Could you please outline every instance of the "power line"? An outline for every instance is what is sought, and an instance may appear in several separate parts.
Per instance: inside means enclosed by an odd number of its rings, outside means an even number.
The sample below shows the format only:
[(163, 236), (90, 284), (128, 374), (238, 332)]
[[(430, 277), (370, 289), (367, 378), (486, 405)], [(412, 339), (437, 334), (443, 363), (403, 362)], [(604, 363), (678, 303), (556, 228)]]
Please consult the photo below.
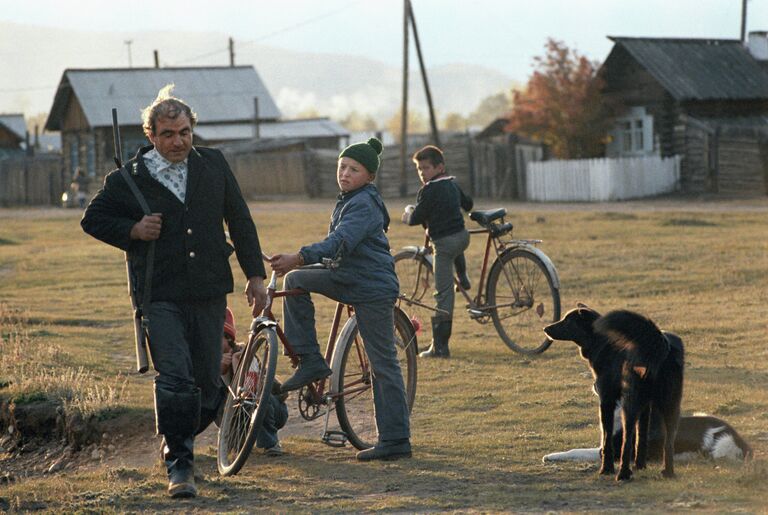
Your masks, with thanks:
[[(247, 46), (263, 40), (268, 39), (285, 32), (289, 32), (296, 29), (321, 20), (330, 17), (348, 9), (350, 7), (362, 2), (364, 0), (356, 0), (346, 4), (342, 7), (338, 9), (324, 13), (292, 25), (286, 26), (252, 40), (241, 43), (241, 46)], [(230, 48), (227, 47), (184, 59), (176, 62), (176, 65), (190, 62), (219, 54), (228, 52)]]
[(287, 26), (247, 42), (242, 43), (243, 46), (255, 43), (272, 37), (281, 33), (290, 31), (295, 29), (332, 16), (346, 10), (352, 6), (362, 2), (362, 0), (355, 0), (338, 9), (317, 16), (293, 25)]

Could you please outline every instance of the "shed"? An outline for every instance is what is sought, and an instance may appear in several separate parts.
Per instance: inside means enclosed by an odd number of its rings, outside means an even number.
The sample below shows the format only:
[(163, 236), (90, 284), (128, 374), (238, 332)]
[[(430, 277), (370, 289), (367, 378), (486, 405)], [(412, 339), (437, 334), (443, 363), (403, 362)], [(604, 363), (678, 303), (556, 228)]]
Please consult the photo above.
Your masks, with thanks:
[[(308, 119), (282, 120), (264, 122), (258, 125), (258, 139), (302, 139), (306, 141), (309, 148), (317, 148), (338, 149), (340, 139), (349, 139), (350, 133), (337, 122), (326, 118), (312, 118)], [(224, 143), (250, 140), (256, 137), (256, 129), (255, 124), (208, 124), (199, 126), (195, 132), (202, 142), (209, 145)]]

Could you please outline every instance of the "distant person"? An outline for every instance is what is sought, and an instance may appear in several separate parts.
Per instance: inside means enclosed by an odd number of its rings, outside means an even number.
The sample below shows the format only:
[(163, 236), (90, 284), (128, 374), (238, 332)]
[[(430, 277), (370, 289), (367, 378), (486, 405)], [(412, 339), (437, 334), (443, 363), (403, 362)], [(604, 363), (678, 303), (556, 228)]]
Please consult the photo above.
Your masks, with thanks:
[(474, 205), (472, 199), (463, 192), (453, 177), (446, 174), (443, 152), (435, 146), (428, 145), (416, 152), (412, 158), (423, 186), (417, 194), (417, 202), (415, 206), (407, 206), (402, 218), (403, 222), (409, 225), (423, 225), (427, 230), (434, 247), (434, 273), (436, 306), (439, 311), (431, 320), (433, 339), (430, 348), (420, 353), (419, 357), (450, 357), (449, 342), (452, 331), (452, 320), (455, 299), (453, 275), (455, 268), (462, 288), (468, 290), (471, 286), (466, 270), (466, 263), (464, 253), (469, 244), (469, 234), (466, 228), (461, 210), (470, 211)]
[[(268, 408), (261, 427), (257, 430), (256, 447), (264, 450), (265, 456), (280, 456), (285, 454), (278, 437), (278, 431), (286, 424), (288, 417), (288, 411), (285, 401), (288, 395), (287, 393), (281, 393), (281, 382), (275, 378), (270, 396), (268, 398)], [(222, 358), (220, 368), (220, 373), (224, 382), (221, 387), (221, 403), (217, 420), (219, 426), (221, 412), (227, 393), (225, 385), (229, 385), (234, 378), (245, 345), (236, 341), (236, 329), (234, 316), (231, 310), (227, 307), (224, 326), (224, 330), (221, 341), (222, 347)], [(204, 421), (205, 426), (198, 429), (198, 434), (207, 428), (211, 421)], [(251, 365), (252, 372), (259, 373), (253, 368), (260, 365), (255, 359)], [(247, 386), (248, 378), (245, 383)]]
[[(404, 384), (395, 346), (394, 323), (394, 304), (399, 292), (399, 286), (386, 233), (390, 220), (385, 205), (373, 182), (380, 165), (381, 142), (374, 137), (367, 141), (350, 145), (340, 153), (337, 165), (337, 181), (341, 191), (332, 214), (328, 235), (324, 240), (303, 247), (296, 253), (274, 255), (271, 260), (272, 270), (285, 277), (284, 285), (287, 290), (297, 288), (305, 291), (306, 295), (286, 296), (283, 301), (284, 331), (299, 357), (299, 366), (294, 375), (283, 383), (283, 391), (294, 390), (332, 374), (319, 348), (315, 325), (315, 312), (310, 293), (317, 293), (352, 306), (372, 369), (373, 393), (378, 441), (374, 447), (358, 452), (357, 459), (361, 461), (398, 459), (411, 456), (409, 413)], [(323, 258), (341, 258), (337, 269), (294, 269), (304, 264), (320, 263)]]
[(75, 194), (78, 205), (81, 209), (85, 208), (88, 197), (90, 178), (78, 167), (75, 171), (71, 185), (71, 189)]
[[(148, 320), (149, 349), (155, 370), (154, 393), (157, 432), (164, 437), (164, 456), (169, 482), (168, 493), (173, 498), (194, 497), (197, 493), (193, 472), (195, 433), (201, 421), (217, 410), (220, 387), (221, 338), (224, 323), (227, 294), (233, 291), (233, 278), (228, 259), (234, 249), (246, 280), (245, 293), (255, 316), (263, 309), (267, 298), (263, 280), (266, 276), (257, 231), (233, 173), (219, 150), (192, 146), (196, 115), (185, 102), (170, 95), (173, 85), (167, 85), (143, 112), (143, 130), (152, 145), (141, 148), (124, 166), (149, 205), (152, 215), (145, 215), (120, 170), (112, 171), (85, 211), (81, 224), (85, 232), (104, 242), (126, 251), (132, 261), (139, 300), (143, 297), (148, 241), (156, 241), (154, 269), (151, 280), (151, 302), (143, 314)], [(227, 226), (235, 249), (227, 243), (223, 223)]]

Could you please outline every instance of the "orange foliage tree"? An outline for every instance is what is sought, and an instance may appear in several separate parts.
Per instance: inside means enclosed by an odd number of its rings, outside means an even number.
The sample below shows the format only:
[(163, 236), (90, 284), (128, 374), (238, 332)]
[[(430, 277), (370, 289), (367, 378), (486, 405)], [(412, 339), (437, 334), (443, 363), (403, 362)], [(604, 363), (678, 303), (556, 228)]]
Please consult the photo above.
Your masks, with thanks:
[(608, 131), (619, 106), (600, 95), (602, 82), (597, 73), (599, 65), (576, 52), (567, 48), (564, 43), (550, 38), (545, 45), (546, 55), (534, 57), (535, 70), (524, 89), (513, 92), (514, 100), (506, 130), (546, 143), (554, 156), (563, 159), (595, 157), (603, 155)]

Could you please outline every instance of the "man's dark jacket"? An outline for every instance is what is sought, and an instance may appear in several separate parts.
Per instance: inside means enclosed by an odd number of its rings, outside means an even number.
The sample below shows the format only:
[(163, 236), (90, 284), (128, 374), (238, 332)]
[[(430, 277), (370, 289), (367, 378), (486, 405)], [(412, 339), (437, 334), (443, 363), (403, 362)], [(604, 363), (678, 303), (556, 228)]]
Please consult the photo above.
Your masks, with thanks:
[[(248, 208), (233, 174), (221, 152), (210, 148), (194, 147), (189, 155), (185, 203), (181, 202), (173, 193), (151, 176), (141, 156), (153, 148), (149, 146), (139, 150), (138, 155), (124, 165), (145, 197), (152, 213), (162, 213), (162, 230), (156, 244), (151, 296), (153, 301), (171, 301), (202, 300), (224, 295), (233, 291), (233, 278), (228, 259), (233, 250), (237, 250), (237, 258), (246, 277), (261, 276), (266, 278), (258, 236)], [(107, 174), (103, 187), (91, 201), (84, 214), (81, 225), (85, 232), (102, 241), (126, 251), (133, 264), (134, 280), (141, 300), (144, 282), (145, 260), (148, 243), (130, 238), (131, 229), (145, 214), (118, 169)], [(226, 221), (234, 249), (226, 240), (222, 221)]]

